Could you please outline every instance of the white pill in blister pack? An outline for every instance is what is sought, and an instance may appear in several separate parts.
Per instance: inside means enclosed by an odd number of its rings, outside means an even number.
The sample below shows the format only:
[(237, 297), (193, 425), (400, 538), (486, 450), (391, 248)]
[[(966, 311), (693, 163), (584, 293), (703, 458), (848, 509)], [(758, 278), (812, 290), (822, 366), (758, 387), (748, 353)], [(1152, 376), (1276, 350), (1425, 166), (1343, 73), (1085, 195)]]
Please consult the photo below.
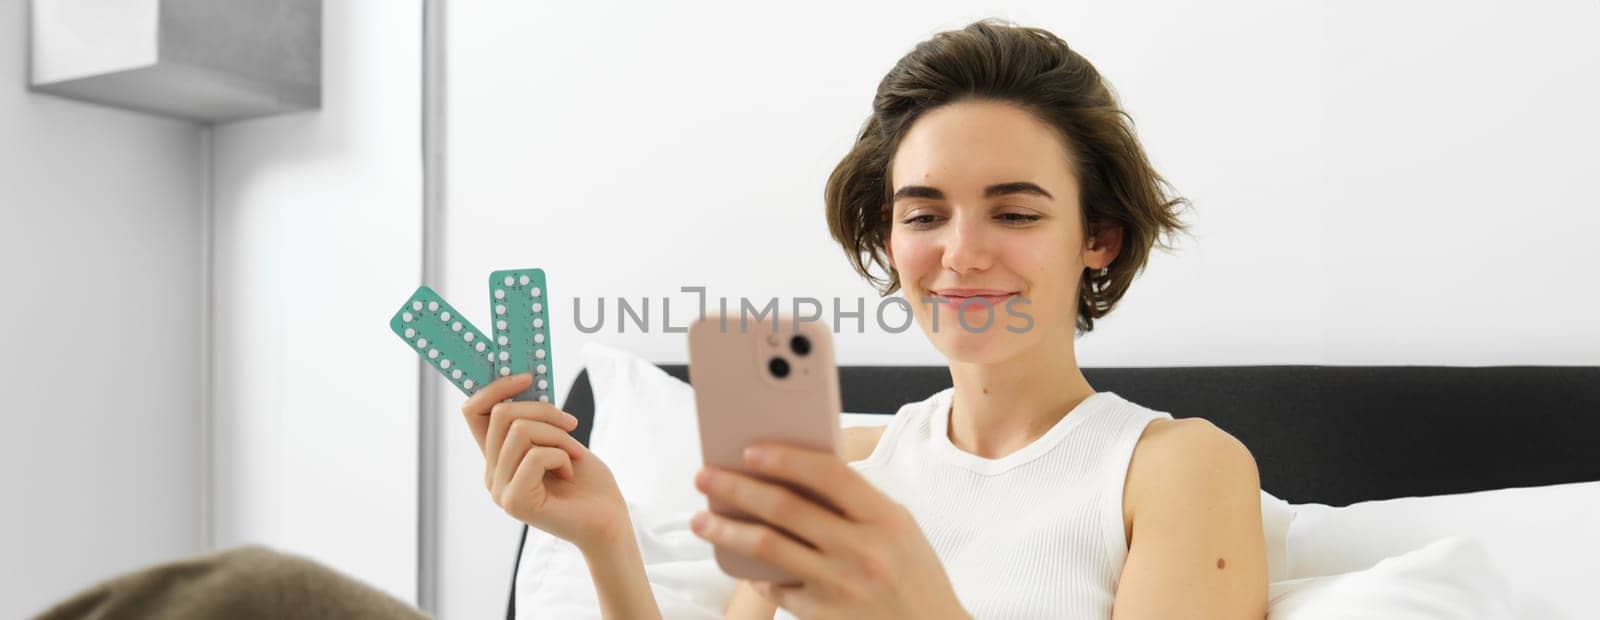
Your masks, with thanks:
[(439, 309), (439, 305), (437, 301), (430, 301), (428, 304), (428, 308), (431, 313)]
[(534, 336), (534, 343), (543, 343), (545, 340), (545, 336), (541, 333), (536, 333)]
[(525, 275), (521, 275), (519, 281), (521, 285), (525, 286), (529, 284), (530, 280), (529, 276)]
[(494, 292), (495, 299), (500, 300), (505, 298), (505, 291), (502, 289), (496, 289)]
[(544, 349), (540, 348), (535, 350), (535, 357), (539, 359), (544, 359), (547, 355)]
[(443, 369), (449, 369), (452, 364), (451, 360), (445, 359), (440, 362), (440, 367)]
[(442, 313), (441, 313), (440, 317), (441, 321), (450, 321), (453, 315), (447, 311)]
[(420, 311), (423, 306), (421, 301), (413, 301), (412, 305), (412, 309), (416, 311)]
[(542, 291), (539, 287), (535, 287), (530, 290), (530, 297), (536, 297), (534, 298), (541, 297)]

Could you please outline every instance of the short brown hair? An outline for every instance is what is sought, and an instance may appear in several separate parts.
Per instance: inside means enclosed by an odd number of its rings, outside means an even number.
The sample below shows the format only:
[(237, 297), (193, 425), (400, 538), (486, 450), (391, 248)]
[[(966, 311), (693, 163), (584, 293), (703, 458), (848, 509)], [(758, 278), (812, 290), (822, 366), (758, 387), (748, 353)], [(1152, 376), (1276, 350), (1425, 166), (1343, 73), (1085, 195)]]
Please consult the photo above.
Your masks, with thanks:
[[(1170, 194), (1168, 183), (1153, 169), (1135, 135), (1132, 119), (1122, 108), (1112, 88), (1088, 61), (1051, 32), (986, 18), (957, 31), (944, 31), (921, 43), (897, 62), (881, 81), (873, 101), (873, 109), (851, 150), (831, 173), (824, 194), (831, 235), (841, 244), (856, 271), (887, 296), (900, 288), (899, 274), (888, 264), (885, 249), (889, 236), (890, 170), (895, 151), (914, 121), (934, 108), (964, 100), (999, 101), (1017, 105), (1058, 130), (1081, 188), (1081, 223), (1087, 232), (1092, 222), (1114, 221), (1123, 227), (1121, 252), (1104, 271), (1086, 269), (1080, 281), (1076, 327), (1080, 333), (1092, 331), (1094, 320), (1108, 313), (1143, 269), (1153, 246), (1172, 248), (1160, 238), (1188, 228), (1179, 218), (1179, 208), (1191, 206), (1187, 200)], [(869, 269), (873, 264), (888, 272), (887, 277), (875, 276)]]

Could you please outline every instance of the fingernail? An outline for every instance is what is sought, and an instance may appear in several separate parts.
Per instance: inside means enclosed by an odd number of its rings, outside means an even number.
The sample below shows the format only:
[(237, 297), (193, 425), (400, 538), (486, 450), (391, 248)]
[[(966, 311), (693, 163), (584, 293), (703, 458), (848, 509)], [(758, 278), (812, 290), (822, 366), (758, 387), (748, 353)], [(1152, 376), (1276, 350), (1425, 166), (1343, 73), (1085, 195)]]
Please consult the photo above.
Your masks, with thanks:
[(570, 425), (576, 426), (579, 422), (579, 419), (569, 413), (564, 414), (568, 421)]
[(709, 515), (704, 512), (696, 512), (691, 519), (691, 529), (696, 533), (701, 534), (705, 533), (707, 524), (709, 520)]
[(758, 446), (751, 446), (744, 449), (744, 458), (747, 464), (754, 466), (761, 466), (765, 464), (768, 456), (768, 451)]

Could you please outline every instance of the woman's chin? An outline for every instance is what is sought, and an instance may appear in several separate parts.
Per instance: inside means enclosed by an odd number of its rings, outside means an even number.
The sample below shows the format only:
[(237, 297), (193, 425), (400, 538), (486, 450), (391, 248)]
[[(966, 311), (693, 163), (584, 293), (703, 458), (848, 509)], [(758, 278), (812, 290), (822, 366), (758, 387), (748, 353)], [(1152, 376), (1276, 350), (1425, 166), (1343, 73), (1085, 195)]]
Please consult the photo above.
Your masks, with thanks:
[(1004, 329), (972, 333), (957, 329), (956, 333), (944, 332), (932, 335), (933, 345), (951, 362), (984, 364), (1000, 362), (1017, 355), (1021, 343), (1014, 342), (1016, 334), (1007, 333)]

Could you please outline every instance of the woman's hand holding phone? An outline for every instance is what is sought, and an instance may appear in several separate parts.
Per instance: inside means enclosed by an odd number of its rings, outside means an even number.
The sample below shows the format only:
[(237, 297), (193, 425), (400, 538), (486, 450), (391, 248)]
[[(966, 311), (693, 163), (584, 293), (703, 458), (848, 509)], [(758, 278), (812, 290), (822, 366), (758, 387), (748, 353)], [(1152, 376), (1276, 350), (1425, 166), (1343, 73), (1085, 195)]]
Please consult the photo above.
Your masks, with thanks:
[[(706, 466), (696, 478), (696, 487), (708, 496), (756, 517), (760, 522), (747, 522), (724, 517), (708, 511), (697, 513), (691, 522), (694, 533), (713, 544), (782, 568), (800, 579), (796, 585), (751, 580), (752, 587), (770, 602), (803, 617), (894, 618), (971, 618), (962, 608), (938, 557), (908, 509), (879, 491), (835, 453), (767, 442), (745, 452), (745, 465), (750, 471), (774, 482), (726, 469)], [(778, 482), (804, 489), (824, 500), (820, 504)]]
[(576, 429), (577, 419), (548, 403), (533, 401), (502, 402), (527, 389), (533, 378), (528, 373), (499, 378), (475, 394), (462, 407), (462, 412), (485, 458), (484, 482), (494, 502), (514, 518), (570, 542), (587, 553), (596, 551), (626, 535), (631, 537), (631, 524), (623, 497), (609, 467), (568, 433)]

